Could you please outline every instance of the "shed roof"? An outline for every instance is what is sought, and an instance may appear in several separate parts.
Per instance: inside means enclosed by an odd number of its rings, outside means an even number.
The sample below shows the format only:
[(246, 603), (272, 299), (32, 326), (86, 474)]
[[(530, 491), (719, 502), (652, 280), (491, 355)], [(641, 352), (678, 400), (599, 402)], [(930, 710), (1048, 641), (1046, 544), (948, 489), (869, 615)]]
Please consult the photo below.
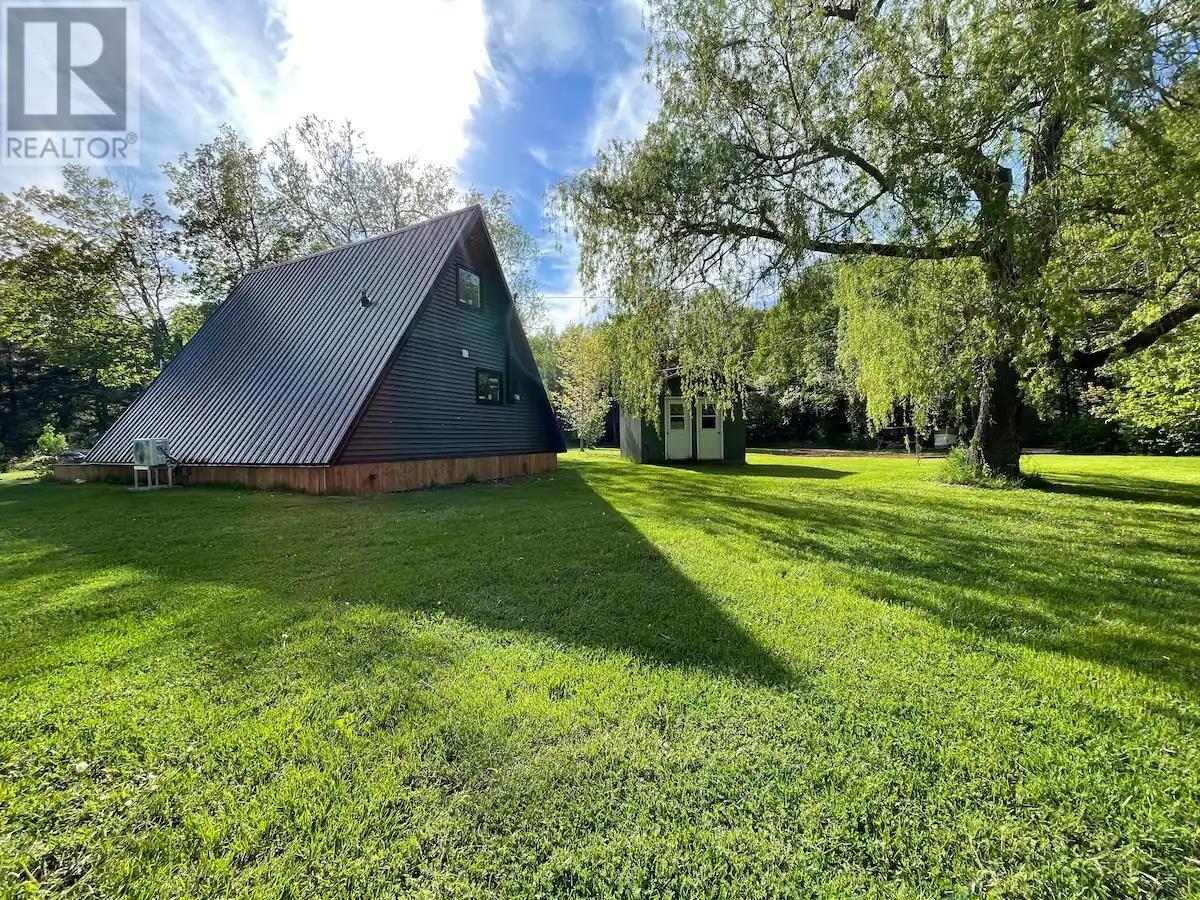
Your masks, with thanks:
[[(89, 453), (88, 463), (130, 463), (134, 438), (157, 437), (169, 439), (172, 456), (182, 463), (217, 465), (332, 465), (343, 439), (407, 331), (457, 240), (483, 216), (476, 204), (400, 230), (250, 272), (137, 401), (129, 407)], [(364, 290), (370, 302), (364, 307), (360, 301)]]

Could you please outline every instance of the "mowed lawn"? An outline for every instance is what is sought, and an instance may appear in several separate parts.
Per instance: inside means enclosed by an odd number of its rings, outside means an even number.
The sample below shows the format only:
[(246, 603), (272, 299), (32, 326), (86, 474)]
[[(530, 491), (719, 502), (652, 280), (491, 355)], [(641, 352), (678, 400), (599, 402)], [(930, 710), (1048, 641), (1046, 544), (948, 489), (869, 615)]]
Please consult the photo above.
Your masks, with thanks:
[(117, 486), (0, 483), (0, 893), (138, 897), (494, 895), (1182, 896), (1200, 893), (1200, 459), (1034, 457), (1042, 489), (991, 491), (937, 485), (931, 461), (751, 455), (747, 467), (672, 468), (627, 464), (608, 451), (566, 455), (557, 474), (525, 482), (362, 498), (322, 498), (205, 487), (137, 495)]

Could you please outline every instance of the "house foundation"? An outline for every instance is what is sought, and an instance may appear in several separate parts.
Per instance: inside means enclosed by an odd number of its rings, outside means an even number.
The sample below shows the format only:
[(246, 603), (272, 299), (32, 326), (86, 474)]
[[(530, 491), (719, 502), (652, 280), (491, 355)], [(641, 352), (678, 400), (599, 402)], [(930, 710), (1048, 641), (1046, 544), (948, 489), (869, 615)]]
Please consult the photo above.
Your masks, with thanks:
[[(538, 474), (555, 470), (557, 466), (557, 453), (541, 453), (412, 460), (318, 466), (177, 465), (174, 470), (174, 482), (179, 485), (224, 484), (264, 490), (279, 490), (313, 494), (348, 494), (398, 492), (476, 481), (493, 481)], [(62, 482), (99, 481), (133, 484), (133, 466), (120, 464), (64, 464), (54, 466), (55, 479)]]

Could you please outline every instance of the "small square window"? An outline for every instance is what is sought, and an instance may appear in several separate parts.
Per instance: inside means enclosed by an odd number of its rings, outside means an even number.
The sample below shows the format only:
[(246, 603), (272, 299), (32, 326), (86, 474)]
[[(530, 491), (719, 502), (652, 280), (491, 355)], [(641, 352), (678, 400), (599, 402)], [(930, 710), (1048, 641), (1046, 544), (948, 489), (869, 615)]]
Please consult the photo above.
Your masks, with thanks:
[(701, 428), (705, 430), (713, 430), (717, 428), (716, 409), (715, 404), (703, 404), (701, 408)]
[(684, 430), (686, 426), (686, 420), (684, 406), (682, 402), (677, 402), (673, 401), (668, 404), (669, 429), (673, 431), (680, 430)]
[(481, 292), (479, 275), (461, 266), (458, 269), (458, 298), (460, 302), (475, 308), (481, 308)]
[(482, 369), (476, 369), (477, 403), (503, 404), (503, 385), (501, 373), (494, 371)]

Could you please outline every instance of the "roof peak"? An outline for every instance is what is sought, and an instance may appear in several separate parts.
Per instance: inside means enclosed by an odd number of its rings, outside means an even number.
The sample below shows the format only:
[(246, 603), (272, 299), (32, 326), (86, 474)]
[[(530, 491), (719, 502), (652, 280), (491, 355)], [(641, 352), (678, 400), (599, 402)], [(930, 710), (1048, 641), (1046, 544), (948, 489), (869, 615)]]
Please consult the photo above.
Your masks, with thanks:
[(390, 237), (446, 219), (473, 211), (478, 211), (482, 217), (483, 212), (481, 204), (473, 203), (461, 208), (453, 210), (386, 232), (353, 241), (323, 250), (317, 251), (255, 268), (245, 273), (264, 271), (309, 259)]

